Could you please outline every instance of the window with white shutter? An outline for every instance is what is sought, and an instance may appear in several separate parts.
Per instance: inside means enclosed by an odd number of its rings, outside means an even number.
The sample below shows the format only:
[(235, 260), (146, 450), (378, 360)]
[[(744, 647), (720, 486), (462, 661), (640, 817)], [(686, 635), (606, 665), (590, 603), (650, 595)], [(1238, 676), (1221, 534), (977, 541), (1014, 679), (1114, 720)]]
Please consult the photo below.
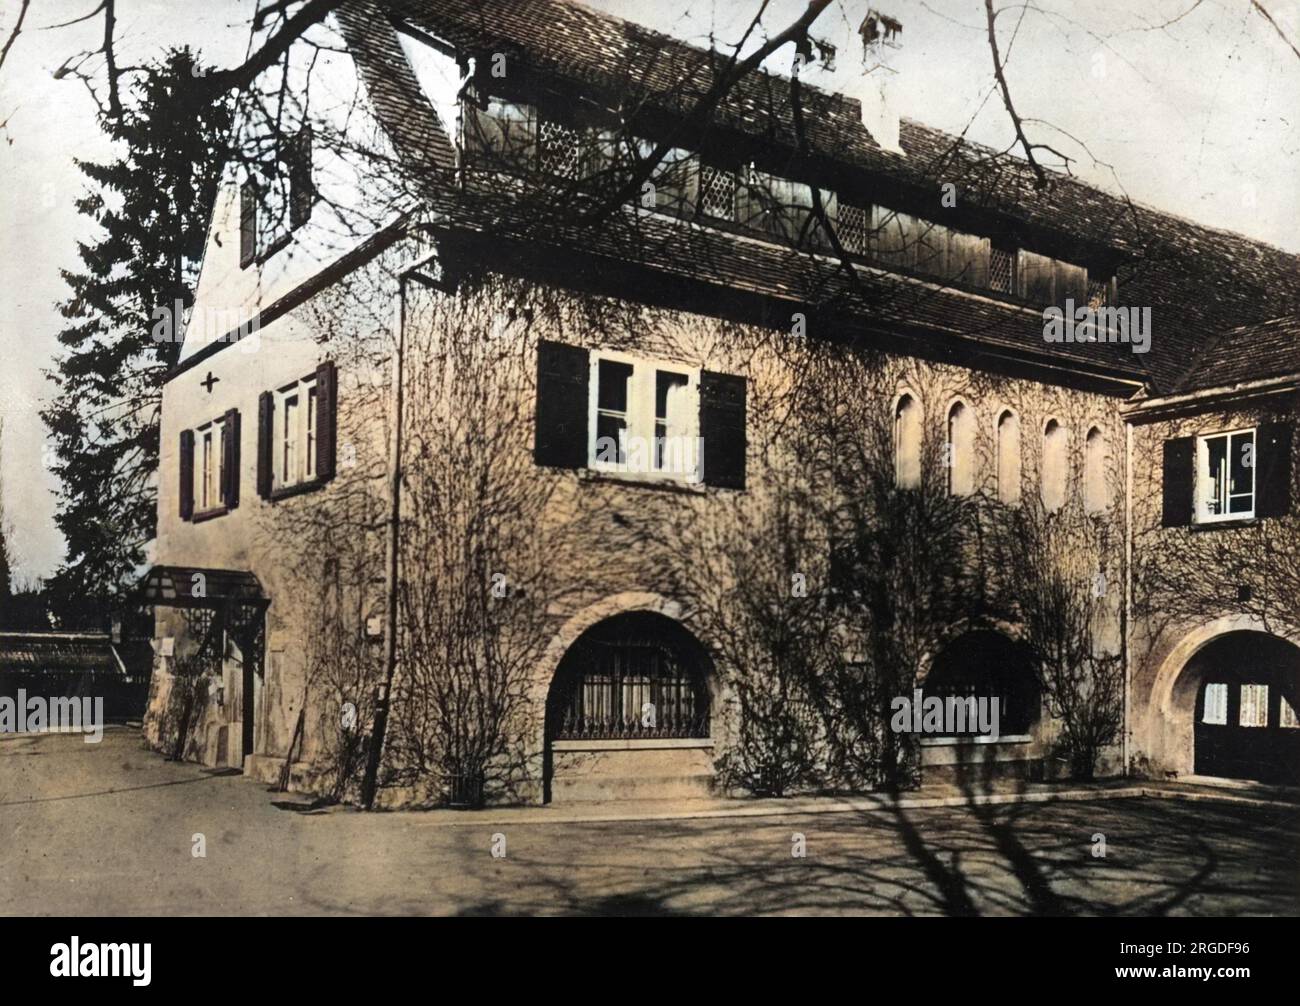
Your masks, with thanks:
[(1228, 685), (1224, 683), (1211, 683), (1206, 685), (1202, 722), (1213, 725), (1227, 725), (1227, 717)]
[(1268, 686), (1264, 684), (1241, 684), (1240, 689), (1240, 702), (1239, 725), (1243, 727), (1266, 727), (1268, 723)]

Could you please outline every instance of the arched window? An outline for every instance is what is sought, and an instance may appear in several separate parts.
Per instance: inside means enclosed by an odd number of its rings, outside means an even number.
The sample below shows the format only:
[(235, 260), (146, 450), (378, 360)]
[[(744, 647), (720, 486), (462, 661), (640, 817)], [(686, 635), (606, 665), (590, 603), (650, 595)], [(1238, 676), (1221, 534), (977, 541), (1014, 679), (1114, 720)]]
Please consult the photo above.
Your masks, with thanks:
[(921, 481), (921, 453), (922, 427), (920, 406), (911, 394), (903, 394), (898, 401), (895, 412), (894, 441), (895, 446), (896, 484), (901, 488), (919, 488)]
[(639, 612), (615, 616), (586, 631), (567, 651), (556, 672), (549, 699), (548, 732), (551, 739), (708, 738), (709, 734), (709, 695), (705, 681), (708, 661), (701, 645), (683, 626), (659, 614)]
[(974, 410), (959, 400), (950, 409), (948, 415), (948, 486), (950, 494), (957, 496), (967, 496), (974, 492), (976, 467), (975, 454), (975, 421)]
[(1068, 480), (1068, 431), (1054, 419), (1048, 422), (1044, 430), (1041, 482), (1041, 492), (1043, 505), (1050, 513), (1058, 510), (1065, 504)]
[(997, 427), (997, 484), (998, 498), (1002, 503), (1014, 505), (1019, 503), (1021, 490), (1021, 469), (1020, 426), (1018, 417), (1011, 410), (1005, 410), (999, 417)]
[[(992, 720), (991, 700), (997, 699), (997, 727), (1000, 737), (1029, 735), (1041, 716), (1041, 691), (1028, 653), (1024, 646), (995, 631), (980, 629), (963, 633), (943, 648), (936, 656), (929, 673), (922, 684), (923, 706), (926, 699), (937, 697), (943, 701), (945, 718), (960, 713), (964, 723), (945, 722), (944, 734), (959, 736), (978, 733), (974, 723), (982, 716), (987, 722)], [(977, 704), (974, 709), (969, 704), (973, 698)]]
[(1086, 512), (1093, 514), (1100, 513), (1107, 509), (1109, 503), (1106, 485), (1106, 456), (1104, 436), (1098, 427), (1093, 427), (1088, 432), (1085, 443), (1084, 458), (1084, 499)]

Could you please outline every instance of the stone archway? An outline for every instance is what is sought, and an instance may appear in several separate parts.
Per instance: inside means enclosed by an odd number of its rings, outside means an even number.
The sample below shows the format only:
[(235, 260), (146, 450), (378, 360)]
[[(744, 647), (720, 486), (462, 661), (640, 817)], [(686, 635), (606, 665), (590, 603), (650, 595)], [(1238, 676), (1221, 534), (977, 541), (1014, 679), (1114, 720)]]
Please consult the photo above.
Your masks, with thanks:
[(1300, 784), (1300, 722), (1295, 713), (1300, 704), (1300, 648), (1278, 637), (1259, 632), (1241, 631), (1218, 637), (1192, 656), (1175, 686), (1175, 704), (1192, 712), (1193, 770), (1198, 775), (1293, 785)]
[(1300, 639), (1274, 631), (1257, 620), (1244, 616), (1230, 616), (1212, 622), (1188, 634), (1161, 662), (1151, 690), (1148, 748), (1156, 768), (1183, 775), (1191, 774), (1300, 784), (1300, 727), (1288, 726), (1292, 713), (1300, 708)]
[(681, 622), (660, 611), (642, 608), (612, 614), (593, 623), (571, 640), (555, 666), (546, 694), (543, 745), (543, 801), (623, 798), (660, 799), (708, 795), (713, 775), (712, 711), (716, 676), (705, 647)]

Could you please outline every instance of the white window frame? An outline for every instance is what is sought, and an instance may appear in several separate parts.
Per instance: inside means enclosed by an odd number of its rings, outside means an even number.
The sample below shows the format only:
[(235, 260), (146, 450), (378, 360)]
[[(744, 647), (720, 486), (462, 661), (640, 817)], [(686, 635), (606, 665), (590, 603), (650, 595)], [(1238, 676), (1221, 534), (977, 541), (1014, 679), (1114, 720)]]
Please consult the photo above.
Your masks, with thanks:
[[(315, 464), (316, 425), (319, 406), (316, 391), (316, 380), (314, 375), (278, 389), (275, 394), (272, 428), (272, 484), (274, 489), (283, 489), (314, 481), (316, 477)], [(288, 426), (288, 404), (294, 399), (295, 416), (291, 427)], [(288, 456), (292, 450), (292, 461)]]
[[(1257, 505), (1257, 476), (1259, 442), (1257, 426), (1198, 435), (1196, 442), (1196, 470), (1194, 482), (1194, 510), (1196, 523), (1201, 524), (1254, 519)], [(1228, 477), (1232, 469), (1232, 455), (1235, 437), (1251, 436), (1253, 445), (1252, 464), (1249, 468), (1251, 485), (1249, 492), (1233, 492)], [(1222, 438), (1227, 438), (1227, 449), (1225, 453), (1226, 470), (1220, 483), (1225, 492), (1222, 498), (1224, 513), (1216, 514), (1210, 512), (1211, 493), (1213, 489), (1209, 469), (1209, 443)], [(1231, 512), (1232, 498), (1249, 497), (1250, 506), (1248, 511)]]
[(225, 460), (223, 446), (224, 419), (216, 419), (197, 427), (194, 432), (193, 495), (195, 513), (200, 515), (218, 511), (226, 505), (221, 493), (223, 482)]
[[(700, 368), (669, 361), (653, 360), (617, 351), (598, 349), (590, 353), (588, 420), (588, 467), (592, 470), (640, 480), (667, 480), (695, 484), (701, 481), (702, 446), (700, 442), (699, 417)], [(602, 458), (598, 445), (599, 392), (600, 365), (603, 360), (632, 366), (628, 387), (626, 421), (626, 436), (631, 447), (623, 463)], [(683, 422), (679, 432), (668, 434), (679, 444), (676, 464), (657, 467), (657, 438), (659, 418), (656, 414), (658, 376), (662, 373), (686, 377), (685, 391), (681, 404)]]

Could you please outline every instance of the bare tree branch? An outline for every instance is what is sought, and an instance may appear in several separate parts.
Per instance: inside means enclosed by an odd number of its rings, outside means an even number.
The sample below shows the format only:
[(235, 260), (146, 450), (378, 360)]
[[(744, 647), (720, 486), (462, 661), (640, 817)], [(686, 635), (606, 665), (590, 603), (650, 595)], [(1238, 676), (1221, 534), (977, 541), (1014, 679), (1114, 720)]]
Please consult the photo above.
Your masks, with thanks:
[(1300, 48), (1286, 36), (1281, 27), (1275, 20), (1266, 8), (1257, 0), (1252, 0), (1252, 7), (1264, 17), (1296, 56), (1300, 59)]
[[(802, 39), (816, 20), (830, 4), (832, 0), (810, 0), (803, 14), (782, 31), (772, 37), (747, 58), (737, 61), (735, 55), (726, 72), (716, 74), (712, 85), (684, 118), (681, 128), (690, 129), (703, 125), (709, 121), (714, 111), (739, 80), (762, 64), (764, 59), (788, 43)], [(597, 213), (583, 222), (594, 222), (606, 216), (640, 191), (658, 165), (675, 145), (671, 137), (658, 142), (653, 151), (639, 162), (612, 199)], [(760, 17), (766, 3), (745, 34), (747, 38)]]
[(988, 40), (993, 61), (994, 72), (1003, 97), (1004, 105), (1011, 119), (1017, 139), (1036, 178), (1035, 187), (1042, 190), (1050, 184), (1047, 173), (1034, 155), (1034, 150), (1047, 150), (1061, 159), (1068, 173), (1071, 159), (1048, 145), (1031, 143), (1024, 130), (1024, 121), (1016, 110), (1005, 74), (996, 36), (996, 13), (992, 0), (985, 0)]
[(15, 41), (21, 32), (26, 15), (30, 4), (30, 0), (22, 0), (22, 2), (15, 25), (3, 47), (0, 51), (0, 68), (2, 68), (6, 58)]

